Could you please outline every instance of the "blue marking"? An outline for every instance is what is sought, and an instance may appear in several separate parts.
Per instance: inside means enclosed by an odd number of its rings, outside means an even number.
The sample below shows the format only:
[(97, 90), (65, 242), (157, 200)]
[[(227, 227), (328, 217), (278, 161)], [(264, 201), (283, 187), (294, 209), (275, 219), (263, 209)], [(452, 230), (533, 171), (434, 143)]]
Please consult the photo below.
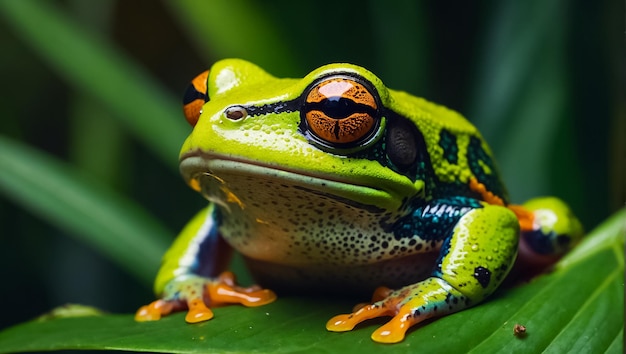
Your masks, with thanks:
[(192, 266), (189, 270), (196, 274), (206, 276), (216, 276), (222, 269), (218, 269), (220, 264), (219, 260), (224, 258), (224, 249), (225, 243), (218, 231), (221, 218), (217, 207), (213, 207), (213, 212), (207, 214), (205, 221), (195, 237), (193, 241), (197, 246)]
[(452, 230), (462, 216), (469, 211), (476, 208), (483, 208), (478, 200), (467, 197), (452, 197), (434, 200), (416, 208), (413, 213), (397, 222), (393, 229), (394, 237), (398, 240), (404, 238), (412, 238), (416, 235), (424, 240), (431, 241), (440, 241), (445, 239), (450, 236)]
[[(534, 252), (544, 255), (555, 254), (557, 253), (553, 243), (555, 236), (554, 230), (547, 234), (545, 234), (539, 229), (536, 230), (522, 232), (521, 235), (525, 241)], [(565, 239), (569, 241), (566, 237)]]

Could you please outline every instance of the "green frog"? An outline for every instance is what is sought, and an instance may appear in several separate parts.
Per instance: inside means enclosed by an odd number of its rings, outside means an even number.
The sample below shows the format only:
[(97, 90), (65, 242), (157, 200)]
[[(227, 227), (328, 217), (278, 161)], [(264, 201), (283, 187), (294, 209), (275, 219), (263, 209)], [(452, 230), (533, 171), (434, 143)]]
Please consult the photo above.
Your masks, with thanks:
[[(363, 320), (390, 315), (391, 319), (372, 334), (373, 341), (387, 343), (402, 342), (409, 327), (430, 318), (450, 314), (480, 303), (497, 289), (510, 271), (521, 248), (545, 262), (569, 250), (582, 236), (582, 227), (565, 203), (555, 198), (539, 198), (522, 205), (511, 205), (489, 147), (475, 127), (457, 112), (415, 96), (387, 88), (377, 76), (362, 67), (348, 64), (331, 64), (320, 67), (301, 79), (276, 78), (246, 60), (229, 59), (220, 61), (193, 80), (184, 97), (184, 114), (193, 128), (180, 153), (180, 169), (186, 183), (209, 201), (208, 206), (197, 214), (183, 230), (165, 256), (155, 282), (156, 301), (137, 310), (137, 321), (157, 320), (173, 311), (187, 310), (186, 322), (195, 323), (212, 319), (211, 305), (227, 303), (260, 306), (276, 300), (276, 293), (356, 294), (373, 293), (371, 303), (361, 305), (351, 313), (335, 316), (326, 323), (328, 331), (350, 331)], [(241, 287), (226, 269), (233, 249), (242, 254), (259, 286)]]

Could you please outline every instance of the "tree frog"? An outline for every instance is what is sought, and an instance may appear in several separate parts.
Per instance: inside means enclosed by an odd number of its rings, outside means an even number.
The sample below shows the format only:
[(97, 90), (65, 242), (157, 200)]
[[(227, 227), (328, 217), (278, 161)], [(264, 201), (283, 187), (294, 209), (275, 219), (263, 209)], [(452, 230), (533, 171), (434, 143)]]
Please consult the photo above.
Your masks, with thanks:
[[(157, 320), (173, 311), (187, 310), (186, 321), (192, 323), (208, 320), (214, 316), (209, 306), (226, 303), (260, 306), (274, 301), (277, 293), (374, 294), (371, 303), (330, 319), (325, 326), (331, 332), (351, 331), (360, 321), (390, 315), (391, 319), (371, 335), (374, 342), (392, 343), (402, 341), (408, 328), (424, 320), (456, 312), (481, 302), (498, 288), (515, 262), (519, 246), (545, 259), (564, 253), (582, 237), (582, 227), (565, 203), (555, 198), (539, 198), (522, 205), (511, 205), (491, 152), (476, 128), (458, 113), (421, 98), (387, 88), (377, 76), (362, 67), (348, 64), (329, 64), (316, 69), (301, 79), (276, 78), (246, 60), (229, 59), (220, 61), (193, 80), (185, 95), (184, 115), (193, 127), (180, 152), (180, 169), (186, 183), (209, 201), (208, 207), (199, 212), (183, 230), (164, 257), (154, 285), (159, 299), (137, 310), (137, 321)], [(232, 249), (242, 254), (259, 286), (239, 287), (232, 273), (225, 271)]]

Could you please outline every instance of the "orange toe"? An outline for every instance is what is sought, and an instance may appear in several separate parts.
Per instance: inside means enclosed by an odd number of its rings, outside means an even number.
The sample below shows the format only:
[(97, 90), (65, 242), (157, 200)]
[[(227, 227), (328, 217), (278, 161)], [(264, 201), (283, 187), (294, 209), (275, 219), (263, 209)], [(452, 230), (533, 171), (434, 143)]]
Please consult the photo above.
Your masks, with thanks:
[(358, 324), (366, 320), (389, 315), (389, 311), (385, 307), (372, 305), (368, 305), (351, 314), (344, 314), (335, 316), (328, 321), (326, 325), (327, 330), (337, 332), (350, 331)]
[(167, 315), (171, 312), (173, 308), (173, 303), (162, 300), (157, 300), (147, 305), (143, 306), (136, 312), (135, 317), (135, 321), (141, 322), (148, 321), (155, 321), (160, 320), (163, 315)]
[(379, 328), (371, 335), (371, 339), (377, 342), (382, 343), (397, 343), (402, 341), (405, 337), (406, 331), (410, 328), (413, 323), (409, 320), (410, 316), (406, 316), (397, 315), (391, 320), (387, 323)]
[(273, 302), (277, 297), (273, 291), (266, 289), (258, 290), (249, 292), (245, 290), (239, 291), (228, 285), (217, 283), (212, 283), (207, 285), (207, 289), (211, 300), (216, 303), (238, 303), (248, 307), (254, 307), (264, 305)]
[(196, 323), (206, 321), (212, 319), (214, 316), (213, 312), (207, 307), (202, 299), (196, 298), (197, 299), (192, 299), (188, 301), (188, 306), (189, 308), (185, 319), (187, 323)]

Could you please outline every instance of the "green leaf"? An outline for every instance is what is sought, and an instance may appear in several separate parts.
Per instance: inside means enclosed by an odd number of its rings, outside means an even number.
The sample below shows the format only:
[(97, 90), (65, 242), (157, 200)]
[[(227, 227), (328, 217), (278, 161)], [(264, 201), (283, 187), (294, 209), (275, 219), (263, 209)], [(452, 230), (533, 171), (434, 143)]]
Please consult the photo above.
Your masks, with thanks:
[(76, 20), (68, 16), (48, 2), (42, 1), (22, 0), (24, 1), (0, 1), (0, 14), (15, 32), (78, 91), (91, 95), (102, 102), (114, 115), (118, 119), (171, 167), (177, 169), (177, 153), (189, 129), (182, 118), (180, 104), (140, 66), (126, 56), (108, 40), (79, 25)]
[[(114, 349), (140, 351), (193, 353), (206, 352), (255, 352), (259, 353), (332, 352), (429, 352), (522, 353), (539, 352), (622, 353), (623, 330), (624, 226), (626, 220), (626, 210), (622, 210), (591, 233), (576, 251), (562, 261), (554, 272), (539, 277), (526, 285), (500, 291), (488, 301), (473, 308), (418, 326), (410, 332), (404, 342), (392, 345), (374, 343), (368, 337), (381, 321), (368, 322), (347, 333), (331, 333), (324, 329), (325, 322), (334, 314), (349, 311), (351, 304), (343, 300), (285, 297), (272, 304), (257, 308), (230, 306), (215, 309), (215, 318), (205, 324), (185, 325), (182, 312), (155, 322), (135, 323), (130, 315), (111, 315), (55, 319), (47, 321), (33, 321), (18, 325), (0, 332), (0, 352), (14, 352), (71, 349)], [(513, 328), (518, 323), (527, 328), (525, 335), (514, 335)]]
[(125, 200), (110, 190), (51, 157), (10, 139), (0, 136), (0, 191), (51, 223), (67, 230), (73, 235), (96, 248), (134, 275), (142, 282), (149, 284), (171, 237), (169, 232), (151, 217), (129, 200)]

